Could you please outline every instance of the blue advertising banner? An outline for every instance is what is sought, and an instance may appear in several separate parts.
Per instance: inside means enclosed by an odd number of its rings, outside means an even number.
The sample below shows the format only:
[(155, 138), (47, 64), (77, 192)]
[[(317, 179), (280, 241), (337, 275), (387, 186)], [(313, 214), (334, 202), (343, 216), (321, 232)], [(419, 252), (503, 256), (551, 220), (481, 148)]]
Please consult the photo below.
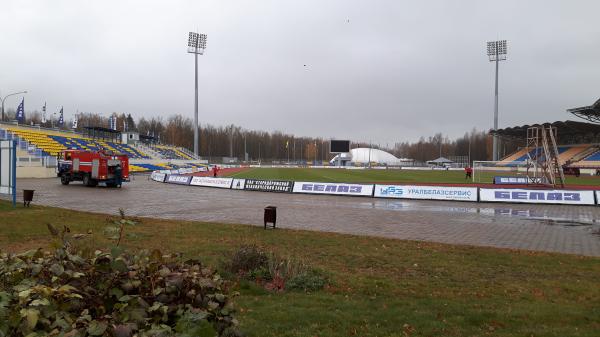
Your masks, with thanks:
[(525, 185), (529, 183), (529, 178), (525, 176), (521, 177), (509, 176), (495, 176), (494, 179), (494, 184), (503, 184), (505, 185), (510, 184), (514, 184)]

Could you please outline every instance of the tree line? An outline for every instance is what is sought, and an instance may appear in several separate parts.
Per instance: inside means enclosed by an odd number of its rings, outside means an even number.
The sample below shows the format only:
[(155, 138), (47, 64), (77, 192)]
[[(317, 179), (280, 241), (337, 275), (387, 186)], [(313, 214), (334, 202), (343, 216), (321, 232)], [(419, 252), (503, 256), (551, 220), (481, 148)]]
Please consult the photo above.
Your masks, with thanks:
[[(444, 157), (451, 159), (458, 157), (467, 157), (467, 162), (492, 160), (492, 150), (493, 138), (489, 135), (488, 131), (482, 131), (473, 129), (469, 132), (466, 132), (463, 136), (455, 139), (450, 139), (441, 133), (437, 133), (426, 138), (422, 136), (417, 142), (404, 142), (396, 143), (392, 151), (396, 156), (410, 158), (420, 162), (425, 162), (440, 157)], [(519, 147), (525, 145), (515, 141), (505, 140), (500, 142), (500, 157), (506, 156), (516, 151)]]
[[(243, 161), (248, 155), (248, 160), (255, 161), (259, 160), (266, 161), (274, 160), (285, 161), (329, 161), (333, 156), (329, 151), (328, 139), (321, 137), (301, 137), (279, 131), (270, 132), (257, 130), (248, 130), (236, 125), (217, 126), (201, 123), (200, 130), (199, 150), (201, 157), (212, 159), (224, 157), (235, 157)], [(439, 132), (429, 137), (421, 137), (417, 142), (396, 142), (392, 147), (352, 141), (350, 147), (370, 147), (380, 149), (391, 153), (397, 157), (413, 159), (417, 162), (425, 162), (442, 156), (451, 159), (464, 156), (466, 162), (477, 160), (491, 160), (492, 148), (492, 139), (487, 131), (474, 129), (453, 140)], [(140, 118), (136, 121), (130, 114), (116, 113), (106, 116), (95, 113), (78, 113), (75, 131), (83, 132), (85, 127), (92, 126), (109, 127), (109, 117), (116, 118), (116, 131), (135, 131), (157, 143), (174, 145), (193, 150), (193, 120), (178, 114), (172, 115), (164, 119), (162, 117)], [(73, 130), (73, 118), (67, 119), (61, 127), (56, 125), (56, 116), (45, 123), (41, 124), (41, 114), (38, 110), (26, 114), (26, 123), (46, 127), (52, 126), (67, 130)], [(501, 142), (500, 156), (508, 155), (516, 150), (520, 144), (513, 142)], [(8, 110), (7, 116), (14, 119), (14, 110)]]

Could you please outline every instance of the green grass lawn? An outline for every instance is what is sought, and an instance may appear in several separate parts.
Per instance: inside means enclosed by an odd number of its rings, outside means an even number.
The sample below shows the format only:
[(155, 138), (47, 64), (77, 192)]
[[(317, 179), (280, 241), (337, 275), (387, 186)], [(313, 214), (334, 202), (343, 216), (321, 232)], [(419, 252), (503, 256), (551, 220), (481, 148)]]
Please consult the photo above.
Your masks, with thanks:
[[(597, 336), (600, 329), (600, 258), (529, 252), (406, 241), (347, 235), (281, 229), (265, 231), (260, 227), (141, 218), (136, 226), (130, 228), (124, 244), (130, 249), (159, 248), (165, 252), (182, 252), (187, 256), (198, 256), (210, 266), (217, 266), (224, 253), (233, 250), (240, 245), (253, 243), (282, 255), (301, 259), (330, 275), (331, 283), (326, 289), (313, 293), (296, 292), (272, 293), (245, 282), (236, 287), (242, 294), (235, 299), (242, 330), (249, 336), (567, 336)], [(0, 248), (5, 251), (16, 251), (49, 246), (46, 222), (61, 227), (66, 224), (75, 233), (93, 232), (90, 242), (97, 247), (106, 248), (109, 244), (101, 233), (109, 216), (38, 206), (12, 208), (8, 203), (0, 201)]]
[[(241, 178), (267, 179), (301, 181), (336, 182), (361, 183), (391, 182), (402, 183), (438, 183), (469, 184), (473, 183), (471, 179), (465, 179), (465, 173), (462, 171), (447, 171), (431, 170), (427, 171), (409, 170), (385, 170), (373, 169), (359, 170), (337, 169), (313, 168), (253, 168), (229, 175), (230, 177)], [(568, 176), (566, 180), (568, 185), (600, 185), (600, 178), (592, 176), (579, 176), (581, 177)], [(483, 172), (481, 178), (481, 183), (491, 183), (494, 176), (509, 176), (514, 174), (504, 172), (504, 173)]]

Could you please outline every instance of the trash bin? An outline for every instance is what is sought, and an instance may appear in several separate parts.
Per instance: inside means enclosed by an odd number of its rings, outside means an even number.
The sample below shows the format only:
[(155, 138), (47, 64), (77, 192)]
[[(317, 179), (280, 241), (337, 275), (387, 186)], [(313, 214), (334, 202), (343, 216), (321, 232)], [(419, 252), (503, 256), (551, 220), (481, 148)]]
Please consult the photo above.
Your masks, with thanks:
[(264, 210), (264, 229), (267, 229), (267, 223), (273, 223), (272, 228), (276, 228), (276, 211), (277, 207), (273, 206), (266, 206)]
[(24, 205), (25, 207), (29, 207), (30, 203), (33, 199), (34, 191), (36, 190), (23, 190), (23, 197)]

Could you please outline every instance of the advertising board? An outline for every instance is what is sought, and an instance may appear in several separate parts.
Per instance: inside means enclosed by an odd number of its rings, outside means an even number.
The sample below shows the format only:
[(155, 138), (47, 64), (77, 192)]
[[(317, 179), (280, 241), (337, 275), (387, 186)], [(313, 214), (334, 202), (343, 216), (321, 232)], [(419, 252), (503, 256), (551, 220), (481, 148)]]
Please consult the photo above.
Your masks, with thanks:
[(16, 195), (16, 149), (17, 145), (15, 141), (11, 140), (2, 140), (0, 143), (0, 194), (7, 194), (12, 195), (14, 204)]
[(243, 189), (245, 190), (258, 191), (279, 192), (283, 192), (288, 193), (292, 191), (293, 182), (291, 181), (268, 180), (252, 179), (245, 179), (245, 183)]
[(171, 183), (185, 185), (189, 185), (190, 181), (192, 177), (191, 176), (173, 175), (167, 175), (166, 181), (167, 183)]
[(340, 195), (370, 196), (372, 196), (373, 191), (373, 185), (359, 184), (331, 183), (309, 182), (296, 182), (295, 181), (293, 191), (295, 193), (321, 194)]
[(374, 196), (380, 198), (394, 198), (413, 199), (436, 200), (470, 201), (477, 202), (477, 187), (471, 187), (427, 186), (405, 185), (381, 185), (377, 184), (375, 188)]
[(178, 173), (183, 174), (188, 174), (193, 173), (193, 172), (192, 168), (180, 168), (178, 171)]
[(232, 189), (243, 190), (245, 186), (245, 179), (234, 178), (231, 187)]
[(197, 186), (212, 187), (221, 188), (225, 188), (229, 189), (232, 184), (233, 178), (224, 178), (204, 177), (192, 177), (191, 182), (190, 180), (190, 185)]
[(520, 177), (508, 176), (495, 176), (494, 179), (494, 183), (497, 184), (516, 184), (525, 185), (529, 183), (529, 181), (528, 177), (524, 176)]
[(154, 171), (156, 172), (152, 172), (151, 177), (152, 180), (160, 182), (164, 182), (167, 174), (158, 172)]
[(481, 202), (501, 202), (524, 203), (549, 204), (563, 204), (586, 205), (595, 205), (594, 195), (594, 191), (588, 190), (545, 190), (523, 189), (498, 189), (480, 188), (479, 193)]

